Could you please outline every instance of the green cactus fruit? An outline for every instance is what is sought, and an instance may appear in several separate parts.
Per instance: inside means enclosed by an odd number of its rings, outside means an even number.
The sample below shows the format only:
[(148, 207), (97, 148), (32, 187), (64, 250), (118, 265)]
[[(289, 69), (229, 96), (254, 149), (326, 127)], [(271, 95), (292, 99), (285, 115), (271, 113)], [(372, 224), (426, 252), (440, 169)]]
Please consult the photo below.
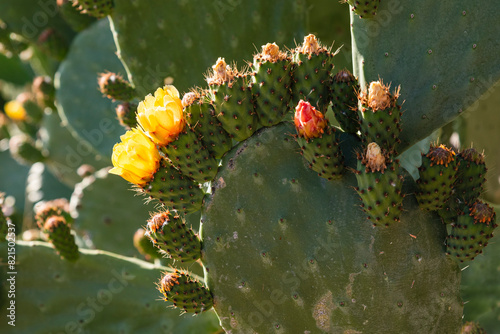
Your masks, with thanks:
[(45, 222), (49, 217), (54, 216), (62, 216), (68, 225), (71, 226), (73, 219), (70, 214), (69, 201), (65, 198), (60, 198), (55, 200), (38, 202), (34, 208), (35, 215), (35, 219), (39, 227), (42, 228)]
[(232, 148), (232, 142), (231, 138), (215, 115), (215, 111), (212, 104), (210, 102), (207, 91), (198, 90), (187, 93), (183, 96), (182, 102), (187, 123), (199, 134), (199, 138), (214, 158), (219, 159)]
[(9, 141), (9, 146), (10, 152), (13, 158), (20, 163), (29, 165), (38, 162), (42, 162), (46, 160), (46, 156), (42, 153), (41, 149), (36, 146), (38, 146), (32, 139), (27, 136), (23, 134), (19, 134), (11, 137)]
[(416, 195), (418, 201), (421, 209), (428, 210), (438, 210), (442, 208), (445, 203), (449, 200), (453, 193), (453, 185), (456, 179), (457, 165), (457, 160), (455, 157), (455, 152), (451, 149), (443, 145), (436, 146), (432, 144), (427, 155), (422, 154), (422, 163), (419, 169), (420, 178), (417, 180), (418, 188)]
[(360, 0), (362, 1), (354, 0), (345, 0), (352, 8), (351, 10), (361, 18), (365, 19), (368, 18), (373, 18), (377, 13), (378, 6), (380, 5), (380, 0)]
[(460, 334), (487, 334), (486, 330), (478, 323), (476, 322), (468, 321), (463, 325), (461, 329)]
[(253, 74), (254, 96), (256, 104), (259, 121), (262, 126), (270, 126), (275, 125), (281, 121), (290, 109), (291, 89), (292, 79), (291, 75), (292, 65), (290, 57), (287, 53), (280, 51), (278, 46), (274, 43), (269, 43), (262, 46), (262, 51), (254, 56), (253, 63)]
[(72, 262), (76, 261), (79, 257), (78, 247), (75, 242), (74, 237), (71, 233), (70, 229), (64, 218), (60, 216), (50, 216), (45, 222), (41, 228), (43, 232), (47, 234), (49, 241), (53, 244), (57, 251), (60, 256), (65, 259)]
[(159, 169), (155, 173), (152, 179), (145, 185), (138, 188), (140, 192), (148, 196), (151, 200), (155, 199), (166, 206), (181, 213), (187, 213), (197, 211), (201, 208), (204, 193), (198, 184), (175, 168), (167, 161), (162, 159)]
[(339, 71), (333, 78), (331, 88), (332, 109), (336, 119), (339, 123), (342, 129), (346, 132), (356, 134), (360, 129), (360, 122), (357, 107), (358, 100), (357, 97), (357, 93), (359, 90), (359, 85), (357, 79), (346, 69)]
[(234, 67), (228, 66), (223, 58), (219, 58), (213, 68), (213, 74), (206, 78), (213, 96), (216, 115), (223, 127), (231, 137), (238, 141), (243, 141), (252, 135), (258, 128), (258, 117), (256, 112), (251, 89), (251, 77), (248, 73), (239, 71)]
[(184, 219), (167, 211), (155, 214), (148, 222), (146, 234), (155, 246), (174, 260), (182, 262), (189, 262), (198, 260), (201, 256), (201, 243), (198, 237), (191, 228), (187, 227)]
[(98, 78), (98, 82), (99, 88), (102, 94), (113, 101), (117, 100), (122, 101), (130, 101), (136, 94), (135, 90), (131, 84), (131, 83), (124, 79), (121, 75), (110, 72), (100, 73)]
[(68, 24), (76, 31), (82, 31), (96, 21), (96, 18), (88, 15), (84, 15), (74, 6), (72, 0), (57, 0), (57, 4), (61, 15)]
[(301, 151), (299, 152), (309, 164), (310, 168), (318, 173), (318, 175), (329, 180), (341, 179), (344, 169), (344, 159), (339, 144), (339, 135), (335, 128), (330, 126), (328, 122), (321, 112), (317, 111), (310, 103), (301, 100), (296, 108), (294, 119), (297, 134), (296, 139)]
[(204, 311), (211, 309), (213, 305), (213, 297), (209, 290), (202, 284), (198, 281), (192, 278), (189, 274), (177, 270), (173, 273), (166, 271), (158, 284), (158, 289), (163, 295), (165, 301), (172, 302), (174, 306), (183, 310), (183, 313), (191, 313), (198, 314)]
[(202, 183), (212, 180), (217, 172), (218, 166), (218, 162), (202, 144), (202, 143), (198, 138), (198, 134), (191, 128), (189, 124), (186, 124), (184, 130), (178, 134), (177, 138), (160, 148), (176, 168), (177, 168), (185, 175), (197, 182)]
[(485, 181), (486, 181), (485, 177), (487, 170), (484, 159), (484, 154), (478, 152), (473, 148), (469, 148), (462, 151), (457, 154), (458, 164), (457, 178), (454, 187), (456, 196), (463, 201), (470, 204), (475, 202), (477, 198), (481, 195)]
[(40, 107), (43, 106), (35, 101), (36, 95), (34, 97), (32, 94), (25, 92), (17, 96), (16, 100), (21, 104), (24, 109), (26, 113), (26, 121), (35, 126), (40, 124), (42, 119), (44, 115), (44, 110)]
[(32, 86), (32, 90), (35, 98), (39, 106), (43, 107), (47, 107), (55, 109), (54, 101), (55, 95), (55, 87), (53, 86), (52, 79), (48, 76), (37, 76), (33, 81)]
[(496, 223), (496, 213), (489, 205), (477, 200), (474, 204), (468, 206), (462, 211), (457, 219), (456, 224), (453, 224), (446, 243), (447, 249), (447, 254), (457, 261), (462, 262), (474, 259), (477, 255), (482, 253), (484, 247), (486, 247), (489, 239), (493, 237), (493, 231), (498, 226)]
[(333, 58), (336, 53), (332, 54), (329, 49), (321, 45), (315, 36), (311, 34), (304, 38), (304, 42), (292, 51), (292, 57), (295, 67), (293, 71), (292, 97), (293, 105), (297, 104), (299, 100), (308, 101), (320, 111), (325, 114), (330, 103), (330, 93), (329, 88), (331, 80), (331, 71), (334, 69)]
[(124, 102), (117, 105), (115, 109), (118, 121), (119, 121), (120, 125), (128, 129), (132, 128), (137, 127), (137, 120), (136, 116), (137, 104), (133, 102)]
[(69, 48), (69, 43), (63, 35), (56, 30), (52, 28), (47, 28), (41, 32), (38, 37), (37, 42), (38, 47), (46, 53), (58, 61), (62, 61), (65, 57), (68, 52)]
[(157, 249), (153, 244), (146, 234), (146, 232), (142, 227), (134, 233), (133, 240), (134, 247), (148, 260), (152, 260), (162, 258), (162, 256)]
[(363, 141), (367, 144), (371, 142), (376, 142), (383, 149), (391, 154), (396, 155), (396, 145), (400, 143), (399, 136), (401, 129), (401, 106), (396, 103), (399, 96), (400, 87), (396, 88), (393, 94), (390, 93), (390, 85), (386, 85), (381, 81), (375, 81), (370, 83), (368, 91), (361, 92), (358, 97), (361, 105), (361, 112), (362, 116), (361, 125), (361, 132)]
[(73, 0), (73, 4), (81, 13), (89, 15), (98, 18), (102, 18), (112, 13), (114, 6), (114, 0)]
[(403, 177), (399, 173), (399, 163), (397, 160), (393, 161), (377, 144), (372, 142), (363, 153), (358, 155), (358, 159), (356, 175), (358, 186), (356, 190), (361, 198), (362, 202), (361, 206), (375, 226), (389, 226), (391, 223), (400, 221), (400, 215), (403, 209), (402, 204), (404, 196), (402, 192)]

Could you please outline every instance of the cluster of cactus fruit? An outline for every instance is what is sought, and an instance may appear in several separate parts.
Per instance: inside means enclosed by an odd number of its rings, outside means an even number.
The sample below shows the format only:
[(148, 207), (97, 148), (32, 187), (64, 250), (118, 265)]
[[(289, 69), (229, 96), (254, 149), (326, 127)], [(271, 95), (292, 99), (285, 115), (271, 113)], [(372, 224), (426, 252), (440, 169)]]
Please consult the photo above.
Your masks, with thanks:
[[(307, 165), (321, 177), (334, 183), (351, 170), (355, 175), (357, 182), (356, 190), (362, 202), (361, 206), (374, 228), (388, 228), (399, 223), (403, 209), (403, 172), (397, 159), (402, 110), (398, 101), (400, 86), (391, 92), (390, 87), (379, 80), (362, 89), (349, 71), (343, 70), (333, 73), (335, 54), (320, 44), (314, 35), (307, 35), (302, 44), (289, 52), (282, 52), (275, 43), (264, 45), (248, 70), (240, 70), (219, 58), (207, 77), (208, 89), (194, 88), (181, 98), (174, 86), (166, 86), (147, 96), (137, 107), (137, 125), (121, 137), (122, 142), (115, 146), (112, 159), (115, 167), (110, 172), (121, 176), (136, 185), (137, 190), (162, 204), (165, 208), (151, 217), (147, 224), (145, 234), (164, 255), (182, 263), (203, 260), (201, 238), (186, 226), (183, 215), (201, 210), (207, 193), (214, 192), (219, 185), (206, 186), (216, 177), (221, 159), (238, 142), (244, 141), (264, 127), (271, 127), (283, 122), (295, 125), (294, 138)], [(431, 145), (429, 152), (423, 155), (415, 194), (422, 211), (436, 211), (451, 228), (446, 242), (448, 254), (458, 261), (471, 260), (482, 251), (496, 226), (494, 210), (479, 200), (486, 170), (483, 156), (471, 147), (457, 154), (443, 145)], [(157, 285), (165, 299), (186, 312), (198, 313), (209, 309), (215, 304), (211, 292), (202, 283), (190, 278), (188, 273), (176, 270), (165, 274)], [(341, 151), (341, 133), (350, 133), (361, 142), (356, 150), (357, 168), (346, 167), (344, 159), (355, 151)], [(99, 79), (103, 94), (115, 99), (128, 100), (113, 94), (104, 78), (116, 78), (108, 73)], [(330, 105), (340, 127), (333, 126), (325, 115)]]

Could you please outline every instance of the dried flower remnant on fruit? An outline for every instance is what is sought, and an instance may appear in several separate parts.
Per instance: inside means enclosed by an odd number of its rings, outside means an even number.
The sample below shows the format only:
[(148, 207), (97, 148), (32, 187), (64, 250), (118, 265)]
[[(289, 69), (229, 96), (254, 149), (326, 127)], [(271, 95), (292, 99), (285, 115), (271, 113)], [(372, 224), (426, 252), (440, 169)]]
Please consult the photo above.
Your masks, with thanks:
[(479, 201), (475, 202), (470, 208), (470, 214), (473, 218), (476, 223), (484, 223), (488, 224), (493, 221), (495, 217), (495, 213), (494, 209), (487, 204)]
[(475, 162), (477, 164), (484, 164), (485, 162), (483, 153), (479, 153), (476, 149), (472, 148), (468, 148), (460, 152), (460, 156), (467, 161)]
[(370, 168), (373, 172), (376, 171), (382, 171), (386, 169), (386, 159), (382, 153), (380, 146), (373, 142), (368, 145), (364, 159), (364, 163), (369, 170)]
[(431, 161), (431, 166), (436, 165), (443, 165), (448, 168), (448, 164), (454, 161), (455, 152), (451, 149), (446, 147), (446, 146), (442, 144), (436, 147), (431, 147), (427, 155), (428, 159), (429, 157)]
[(181, 276), (177, 273), (165, 273), (164, 277), (160, 280), (159, 289), (161, 293), (165, 295), (168, 292), (177, 284), (178, 285), (179, 284), (178, 279)]
[(199, 94), (198, 94), (194, 92), (189, 92), (185, 94), (184, 95), (182, 99), (182, 106), (185, 108), (191, 105), (197, 100), (199, 99)]
[(287, 59), (288, 57), (286, 53), (280, 51), (278, 45), (274, 43), (268, 43), (262, 46), (262, 52), (254, 56), (257, 60), (263, 61), (276, 62), (278, 61)]
[(306, 138), (306, 139), (320, 137), (324, 132), (324, 130), (328, 123), (323, 114), (317, 110), (308, 102), (300, 100), (296, 108), (294, 119), (295, 126), (299, 136)]
[(303, 44), (301, 49), (300, 52), (304, 54), (317, 54), (321, 49), (321, 48), (315, 35), (311, 34), (310, 34), (306, 36), (305, 36)]
[(233, 71), (230, 66), (226, 64), (225, 59), (219, 57), (215, 65), (212, 66), (213, 73), (207, 79), (207, 83), (210, 85), (221, 85), (227, 82), (229, 82), (235, 77)]

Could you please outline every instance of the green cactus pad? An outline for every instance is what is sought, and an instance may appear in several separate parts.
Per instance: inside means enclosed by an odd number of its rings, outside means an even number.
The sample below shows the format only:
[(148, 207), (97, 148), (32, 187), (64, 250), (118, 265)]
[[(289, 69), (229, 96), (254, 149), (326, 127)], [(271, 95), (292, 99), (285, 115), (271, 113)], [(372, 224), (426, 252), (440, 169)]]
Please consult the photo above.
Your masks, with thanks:
[(361, 132), (363, 141), (367, 144), (371, 142), (376, 142), (383, 149), (392, 154), (396, 154), (396, 145), (400, 143), (399, 136), (401, 132), (401, 106), (397, 104), (399, 95), (399, 87), (395, 89), (393, 93), (390, 92), (390, 85), (385, 85), (380, 81), (371, 83), (369, 88), (359, 94), (359, 98), (361, 107)]
[(73, 4), (81, 13), (86, 14), (90, 16), (98, 18), (102, 18), (112, 13), (114, 6), (114, 0), (73, 0)]
[(255, 55), (253, 62), (253, 88), (259, 122), (263, 126), (270, 126), (275, 125), (281, 121), (290, 110), (291, 89), (292, 79), (291, 73), (293, 65), (288, 55), (280, 51), (277, 45), (268, 43), (262, 47), (262, 52)]
[(232, 141), (228, 133), (223, 128), (220, 122), (215, 115), (214, 108), (208, 99), (207, 92), (191, 92), (184, 95), (183, 100), (184, 110), (187, 123), (199, 134), (199, 138), (214, 158), (219, 159), (232, 148)]
[(184, 219), (179, 216), (175, 216), (168, 212), (162, 212), (155, 214), (148, 222), (146, 235), (151, 239), (152, 243), (171, 258), (177, 261), (184, 262), (189, 262), (197, 260), (201, 257), (201, 243), (198, 237), (194, 233), (192, 229), (187, 227)]
[(130, 101), (135, 95), (135, 91), (131, 84), (121, 76), (121, 75), (109, 72), (99, 74), (98, 80), (99, 88), (102, 94), (108, 98), (114, 101), (118, 100), (121, 101)]
[(333, 77), (330, 89), (331, 90), (332, 108), (336, 119), (339, 123), (342, 129), (346, 132), (356, 134), (360, 129), (360, 122), (357, 107), (358, 100), (357, 97), (357, 92), (359, 92), (359, 85), (355, 77), (346, 69), (340, 71)]
[(484, 247), (488, 246), (488, 241), (492, 238), (494, 229), (498, 226), (496, 223), (496, 213), (489, 205), (480, 201), (478, 201), (473, 204), (465, 208), (460, 214), (456, 223), (452, 227), (446, 243), (447, 247), (447, 254), (459, 262), (473, 260), (477, 255), (482, 253)]
[(154, 198), (164, 205), (181, 213), (187, 213), (197, 211), (201, 208), (204, 193), (198, 184), (175, 168), (168, 161), (162, 160), (160, 168), (154, 175), (153, 179), (147, 184), (139, 188), (141, 192), (153, 199)]
[(309, 167), (316, 172), (317, 172), (320, 177), (330, 180), (340, 179), (344, 171), (344, 158), (339, 145), (339, 134), (334, 127), (327, 125), (324, 132), (320, 137), (307, 139), (300, 136), (295, 137), (300, 148), (300, 153), (309, 164)]
[(363, 19), (372, 18), (377, 14), (377, 10), (380, 4), (380, 0), (360, 0), (362, 1), (354, 0), (344, 0), (352, 7), (352, 11), (356, 14), (360, 16), (359, 17)]
[(165, 273), (158, 284), (158, 289), (164, 296), (165, 300), (173, 303), (175, 307), (182, 309), (186, 313), (193, 313), (197, 314), (211, 309), (213, 305), (213, 298), (209, 290), (201, 283), (197, 280), (192, 278), (189, 274), (176, 270), (174, 273), (170, 272)]
[[(51, 245), (44, 242), (28, 242), (18, 241), (16, 247), (17, 276), (15, 281), (16, 287), (16, 326), (14, 332), (46, 334), (79, 332), (84, 333), (183, 333), (211, 334), (222, 333), (216, 314), (210, 311), (196, 316), (179, 316), (179, 311), (159, 301), (159, 294), (152, 283), (160, 278), (161, 272), (171, 270), (142, 260), (100, 250), (80, 249), (80, 260), (73, 263), (62, 261), (55, 253)], [(7, 318), (0, 325), (0, 333), (12, 333), (12, 326), (8, 325)], [(7, 254), (7, 244), (0, 244), (1, 254)], [(0, 272), (3, 283), (9, 277)]]
[(295, 65), (293, 72), (292, 97), (292, 104), (295, 105), (301, 100), (308, 101), (320, 111), (325, 114), (330, 103), (330, 93), (329, 88), (331, 80), (331, 72), (334, 68), (333, 59), (334, 55), (327, 49), (319, 43), (314, 35), (309, 35), (304, 38), (304, 43), (293, 50), (292, 51), (292, 59)]
[(478, 152), (473, 147), (462, 151), (457, 155), (458, 161), (457, 179), (454, 185), (456, 196), (465, 202), (470, 204), (474, 203), (481, 194), (483, 190), (483, 186), (486, 180), (485, 177), (487, 170), (484, 159), (484, 155)]
[[(365, 150), (363, 154), (358, 156), (357, 170), (356, 175), (358, 186), (356, 189), (361, 198), (363, 211), (368, 215), (374, 226), (388, 226), (395, 222), (399, 222), (401, 213), (403, 208), (402, 204), (404, 196), (402, 192), (403, 177), (400, 175), (399, 164), (397, 160), (394, 161), (387, 156), (378, 152), (378, 157), (373, 156), (369, 157)], [(382, 160), (376, 161), (377, 158)], [(369, 152), (371, 146), (368, 147)]]
[(45, 222), (41, 228), (43, 232), (47, 234), (49, 240), (54, 246), (61, 257), (67, 260), (72, 262), (76, 261), (79, 257), (78, 247), (75, 242), (74, 238), (68, 225), (65, 220), (62, 216), (50, 216)]
[(456, 179), (457, 165), (457, 160), (455, 157), (455, 152), (451, 149), (443, 145), (438, 146), (431, 146), (427, 155), (422, 154), (422, 163), (419, 169), (419, 173), (420, 177), (417, 181), (418, 187), (418, 191), (416, 194), (417, 199), (421, 208), (425, 210), (438, 210), (442, 208), (445, 203), (449, 200), (453, 193), (453, 185)]
[(209, 84), (210, 89), (213, 90), (215, 111), (217, 117), (225, 131), (233, 138), (237, 141), (243, 141), (252, 135), (258, 129), (258, 117), (256, 112), (251, 89), (251, 76), (248, 74), (236, 73), (229, 81), (219, 84)]
[(167, 144), (161, 148), (162, 150), (175, 167), (179, 169), (182, 173), (197, 182), (202, 183), (212, 180), (216, 173), (217, 173), (218, 163), (215, 158), (211, 156), (209, 152), (198, 138), (198, 134), (187, 124), (184, 131), (180, 133), (175, 140)]
[[(296, 152), (297, 147), (290, 135), (294, 130), (292, 125), (284, 124), (262, 130), (247, 141), (237, 146), (225, 156), (211, 195), (207, 196), (202, 214), (203, 263), (205, 267), (207, 284), (214, 297), (214, 307), (226, 332), (239, 333), (363, 333), (379, 332), (384, 333), (457, 333), (462, 324), (462, 303), (459, 297), (460, 271), (457, 264), (447, 258), (443, 249), (446, 231), (435, 215), (420, 210), (413, 196), (405, 196), (401, 222), (387, 229), (374, 229), (354, 203), (360, 200), (354, 189), (356, 182), (355, 174), (348, 174), (337, 182), (327, 182), (310, 171)], [(347, 133), (341, 145), (344, 152), (352, 152), (358, 140)], [(413, 180), (407, 179), (405, 193), (413, 193), (415, 186)], [(355, 166), (355, 158), (349, 155), (346, 162), (351, 168)], [(277, 205), (270, 198), (278, 198), (281, 205)]]

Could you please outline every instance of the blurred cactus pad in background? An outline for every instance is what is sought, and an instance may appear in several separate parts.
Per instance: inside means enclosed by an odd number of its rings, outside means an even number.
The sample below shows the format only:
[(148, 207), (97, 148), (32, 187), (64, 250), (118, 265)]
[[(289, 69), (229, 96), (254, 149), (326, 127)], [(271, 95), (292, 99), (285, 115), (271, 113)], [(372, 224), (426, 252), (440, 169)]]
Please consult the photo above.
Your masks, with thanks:
[(118, 0), (2, 0), (0, 8), (0, 333), (345, 333), (500, 333), (500, 247), (497, 215), (500, 209), (500, 3), (493, 1), (444, 0), (440, 1), (225, 0), (122, 1)]

